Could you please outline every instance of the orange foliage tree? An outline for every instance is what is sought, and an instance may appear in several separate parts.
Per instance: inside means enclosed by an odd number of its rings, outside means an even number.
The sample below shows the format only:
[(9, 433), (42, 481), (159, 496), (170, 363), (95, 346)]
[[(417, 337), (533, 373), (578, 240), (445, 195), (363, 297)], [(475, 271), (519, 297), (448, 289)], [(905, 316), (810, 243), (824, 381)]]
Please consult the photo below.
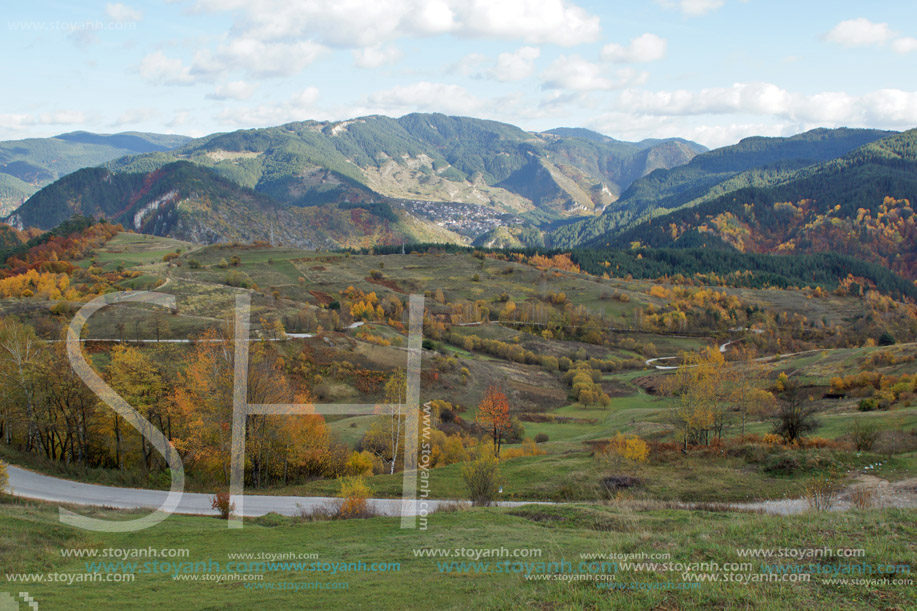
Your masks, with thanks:
[(508, 398), (496, 385), (491, 385), (485, 393), (484, 397), (478, 406), (477, 422), (486, 428), (493, 441), (495, 453), (498, 457), (504, 436), (511, 428)]

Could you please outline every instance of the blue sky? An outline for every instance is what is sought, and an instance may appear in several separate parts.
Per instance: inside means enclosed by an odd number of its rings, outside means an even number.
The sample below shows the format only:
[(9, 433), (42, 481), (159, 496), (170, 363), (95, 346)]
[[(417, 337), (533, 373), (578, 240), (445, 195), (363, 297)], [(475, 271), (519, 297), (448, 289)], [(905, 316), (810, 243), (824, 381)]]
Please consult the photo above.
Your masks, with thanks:
[(375, 113), (397, 116), (416, 111), (467, 115), (506, 121), (534, 131), (561, 126), (586, 126), (621, 140), (679, 136), (717, 147), (750, 135), (788, 135), (822, 125), (905, 129), (917, 126), (917, 3), (883, 0), (871, 2), (796, 0), (653, 0), (610, 3), (587, 0), (165, 0), (110, 2), (35, 1), (7, 7), (0, 48), (7, 60), (0, 114), (0, 140), (42, 136), (80, 129), (101, 132), (136, 130), (197, 135), (308, 119), (337, 120)]

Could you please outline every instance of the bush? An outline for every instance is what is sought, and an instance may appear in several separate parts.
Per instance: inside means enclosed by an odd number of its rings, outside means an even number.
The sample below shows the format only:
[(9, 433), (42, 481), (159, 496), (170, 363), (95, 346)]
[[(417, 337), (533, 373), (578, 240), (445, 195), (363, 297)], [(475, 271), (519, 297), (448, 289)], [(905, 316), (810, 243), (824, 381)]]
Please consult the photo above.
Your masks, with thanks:
[(641, 480), (635, 477), (624, 475), (605, 476), (601, 481), (601, 485), (610, 492), (617, 492), (617, 491), (637, 486), (641, 484)]
[(8, 476), (7, 469), (5, 463), (0, 462), (0, 495), (5, 491), (8, 484)]
[(879, 336), (878, 343), (879, 346), (889, 346), (897, 344), (895, 337), (890, 334), (890, 333), (886, 331)]
[(365, 450), (361, 452), (353, 452), (348, 458), (346, 464), (346, 470), (348, 475), (355, 476), (373, 475), (373, 455), (369, 452)]
[(863, 510), (872, 507), (874, 503), (875, 492), (874, 488), (863, 486), (852, 489), (850, 496), (850, 502), (853, 507)]
[(342, 519), (364, 518), (372, 517), (374, 514), (369, 505), (367, 500), (370, 494), (370, 490), (362, 477), (346, 477), (341, 479), (341, 486), (338, 495), (342, 500), (337, 510), (337, 518)]
[(852, 441), (857, 451), (867, 451), (871, 450), (878, 435), (878, 433), (874, 425), (862, 422), (857, 418), (853, 424), (853, 428), (850, 433)]
[(218, 511), (221, 519), (228, 520), (235, 510), (235, 505), (230, 500), (230, 494), (227, 492), (218, 492), (211, 500), (211, 507)]
[(539, 433), (535, 435), (534, 441), (537, 443), (544, 443), (549, 441), (549, 435), (545, 433)]
[(833, 507), (837, 499), (838, 489), (838, 484), (830, 479), (822, 479), (814, 482), (805, 488), (805, 497), (808, 505), (811, 510), (818, 511), (828, 511)]
[(785, 475), (791, 475), (799, 469), (799, 461), (797, 457), (789, 453), (778, 453), (770, 456), (765, 463), (764, 470), (770, 473)]
[(787, 396), (781, 401), (773, 418), (773, 433), (780, 435), (788, 443), (792, 443), (818, 428), (819, 424), (815, 417), (817, 407), (815, 403), (809, 401), (798, 385), (792, 382), (783, 383)]
[(242, 288), (251, 288), (253, 285), (251, 278), (244, 272), (236, 270), (231, 270), (226, 274), (225, 284), (235, 287)]
[[(482, 449), (478, 457), (473, 460), (465, 462), (462, 467), (462, 476), (468, 489), (471, 502), (475, 506), (488, 506), (492, 504), (499, 488), (500, 473), (498, 459), (485, 449)], [(488, 443), (483, 446), (489, 447)]]
[(188, 267), (191, 269), (197, 269), (201, 268), (201, 263), (198, 261), (194, 259), (190, 259), (188, 262)]
[(647, 443), (638, 436), (626, 436), (619, 432), (609, 442), (603, 449), (603, 453), (610, 455), (617, 456), (633, 464), (644, 462), (647, 460), (649, 453), (649, 447)]

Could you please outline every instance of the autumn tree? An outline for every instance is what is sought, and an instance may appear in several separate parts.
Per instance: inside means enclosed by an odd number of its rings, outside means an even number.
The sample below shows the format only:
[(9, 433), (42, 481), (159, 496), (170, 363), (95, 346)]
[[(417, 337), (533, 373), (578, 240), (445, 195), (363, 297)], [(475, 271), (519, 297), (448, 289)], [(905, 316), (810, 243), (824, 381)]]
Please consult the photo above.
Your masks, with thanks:
[[(161, 373), (155, 363), (137, 348), (118, 345), (112, 350), (108, 376), (110, 385), (124, 400), (142, 415), (146, 422), (143, 427), (156, 427), (161, 431), (165, 431), (166, 393)], [(140, 444), (143, 462), (148, 471), (154, 467), (155, 448), (147, 441), (150, 436), (146, 430), (141, 430)], [(123, 469), (123, 424), (119, 415), (113, 413), (113, 426), (116, 442), (116, 463)]]
[(495, 385), (491, 385), (486, 391), (484, 397), (478, 406), (476, 421), (486, 429), (492, 438), (495, 456), (499, 456), (501, 446), (504, 437), (512, 428), (509, 412), (509, 403), (505, 394)]
[[(388, 464), (389, 473), (395, 472), (401, 448), (404, 442), (405, 426), (404, 418), (405, 414), (404, 403), (406, 396), (406, 379), (405, 372), (400, 369), (391, 374), (384, 388), (384, 401), (388, 406), (371, 425), (364, 437), (363, 444), (364, 448), (376, 455), (384, 462)], [(416, 406), (408, 406), (408, 409), (416, 409)]]
[(99, 464), (100, 458), (104, 460), (105, 450), (103, 432), (103, 411), (96, 395), (71, 368), (67, 357), (65, 344), (60, 343), (47, 351), (38, 368), (37, 375), (43, 382), (37, 394), (36, 425), (43, 440), (46, 455), (49, 459), (70, 463), (80, 463), (84, 465)]
[(790, 380), (786, 383), (776, 412), (773, 418), (773, 433), (782, 436), (787, 443), (794, 442), (818, 428), (819, 424), (815, 417), (817, 407), (812, 397), (805, 393), (799, 383), (794, 380)]
[(229, 481), (231, 437), (233, 376), (233, 347), (231, 341), (215, 329), (209, 329), (202, 334), (194, 346), (194, 351), (186, 368), (180, 375), (172, 399), (180, 425), (175, 432), (174, 443), (187, 467), (224, 483)]
[(741, 415), (741, 435), (745, 436), (748, 417), (763, 414), (770, 410), (776, 403), (774, 396), (768, 391), (761, 388), (764, 377), (762, 365), (755, 358), (755, 349), (735, 346), (734, 353), (737, 358), (728, 365), (735, 373), (729, 376), (729, 380), (732, 384), (731, 395), (732, 402)]
[(677, 396), (677, 402), (674, 412), (675, 418), (679, 425), (684, 449), (691, 443), (709, 443), (711, 435), (715, 438), (721, 437), (724, 428), (727, 408), (731, 400), (733, 370), (727, 366), (723, 354), (715, 347), (709, 347), (699, 353), (682, 353), (681, 358), (682, 363), (678, 370), (664, 382), (664, 388)]
[(478, 448), (477, 455), (469, 457), (462, 466), (461, 473), (469, 492), (470, 499), (475, 506), (488, 506), (492, 504), (499, 491), (501, 477), (498, 459), (488, 446), (483, 445)]
[[(20, 406), (24, 409), (27, 429), (26, 450), (32, 450), (37, 446), (41, 451), (45, 449), (36, 424), (36, 391), (39, 381), (35, 374), (41, 357), (41, 342), (31, 327), (12, 319), (0, 319), (0, 382), (2, 382), (2, 392), (6, 399), (3, 403), (9, 406)], [(9, 419), (9, 414), (0, 414), (0, 418)]]

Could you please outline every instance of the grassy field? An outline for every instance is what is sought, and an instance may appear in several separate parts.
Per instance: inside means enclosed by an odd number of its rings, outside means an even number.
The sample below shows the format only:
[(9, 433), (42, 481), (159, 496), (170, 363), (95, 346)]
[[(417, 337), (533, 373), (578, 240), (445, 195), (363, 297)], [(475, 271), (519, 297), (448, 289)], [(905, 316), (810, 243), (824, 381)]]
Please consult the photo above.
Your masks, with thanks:
[[(274, 605), (283, 608), (394, 608), (679, 609), (741, 608), (914, 609), (914, 588), (895, 584), (864, 586), (831, 584), (818, 574), (809, 582), (760, 583), (761, 566), (742, 569), (755, 582), (695, 581), (679, 572), (616, 572), (613, 582), (631, 590), (599, 587), (594, 579), (528, 578), (516, 573), (442, 572), (435, 559), (413, 555), (419, 548), (539, 548), (547, 562), (565, 559), (578, 566), (580, 553), (669, 553), (676, 562), (737, 562), (737, 547), (864, 547), (866, 562), (914, 565), (914, 511), (878, 510), (772, 517), (726, 510), (723, 504), (799, 498), (811, 484), (833, 477), (847, 485), (865, 474), (896, 483), (917, 473), (917, 404), (907, 392), (888, 409), (860, 412), (857, 403), (873, 390), (871, 386), (838, 398), (829, 391), (832, 378), (862, 371), (898, 376), (913, 373), (917, 345), (843, 347), (778, 356), (775, 347), (758, 364), (761, 385), (773, 390), (781, 372), (805, 386), (818, 413), (815, 435), (833, 440), (824, 448), (800, 448), (739, 439), (739, 413), (728, 413), (724, 446), (680, 449), (674, 398), (658, 391), (666, 373), (643, 361), (718, 345), (739, 335), (711, 325), (709, 335), (620, 331), (601, 345), (521, 331), (508, 320), (450, 328), (460, 339), (434, 335), (424, 351), (420, 403), (438, 399), (455, 405), (453, 428), (469, 436), (483, 392), (493, 383), (504, 389), (528, 439), (539, 438), (537, 455), (500, 460), (500, 500), (563, 502), (523, 508), (458, 510), (431, 515), (426, 532), (400, 530), (393, 518), (319, 522), (273, 515), (247, 521), (243, 532), (229, 532), (218, 519), (178, 516), (138, 536), (81, 532), (61, 526), (52, 507), (0, 499), (0, 563), (6, 572), (85, 573), (82, 561), (60, 556), (60, 548), (188, 547), (191, 560), (227, 562), (229, 553), (315, 553), (323, 561), (400, 562), (399, 571), (338, 574), (285, 570), (264, 575), (264, 582), (215, 581), (216, 575), (185, 581), (166, 575), (141, 574), (131, 583), (16, 584), (48, 609), (66, 606), (136, 608), (204, 600), (197, 608), (226, 609)], [(200, 247), (178, 241), (122, 233), (78, 264), (135, 270), (140, 276), (122, 282), (123, 288), (156, 289), (176, 296), (177, 309), (165, 314), (131, 303), (109, 307), (89, 321), (87, 338), (152, 338), (158, 326), (163, 338), (187, 339), (230, 321), (235, 296), (244, 290), (228, 286), (229, 274), (244, 274), (251, 282), (253, 336), (260, 333), (259, 319), (305, 320), (304, 312), (327, 320), (328, 308), (350, 286), (381, 297), (425, 293), (430, 311), (445, 317), (452, 302), (481, 299), (497, 310), (510, 298), (524, 309), (550, 292), (566, 292), (569, 307), (584, 306), (613, 330), (633, 327), (636, 309), (664, 306), (666, 300), (648, 294), (653, 282), (598, 278), (465, 254), (367, 256), (227, 244)], [(405, 338), (395, 325), (374, 321), (348, 330), (348, 311), (330, 328), (296, 328), (317, 335), (270, 344), (287, 363), (295, 363), (301, 352), (316, 357), (308, 382), (316, 402), (380, 402), (383, 390), (359, 386), (356, 371), (368, 370), (385, 375), (406, 364)], [(615, 359), (622, 363), (595, 377), (611, 400), (604, 408), (577, 403), (561, 371), (464, 349), (464, 335), (516, 345), (533, 354), (575, 359)], [(854, 297), (811, 298), (804, 291), (717, 289), (740, 296), (746, 304), (800, 314), (829, 324), (854, 321), (863, 303)], [(61, 477), (116, 486), (162, 488), (168, 480), (136, 466), (124, 470), (78, 467), (0, 444), (0, 459)], [(595, 456), (595, 444), (622, 432), (656, 443), (646, 462), (637, 465)], [(339, 480), (301, 475), (247, 493), (335, 496)], [(463, 500), (468, 494), (460, 462), (430, 470), (430, 498)], [(332, 438), (349, 452), (359, 447), (375, 416), (337, 416), (326, 419)], [(181, 343), (148, 343), (137, 348), (173, 376), (176, 364), (189, 362), (194, 346)], [(49, 322), (50, 303), (4, 299), (0, 307), (28, 322)], [(365, 480), (373, 497), (400, 498), (403, 477), (376, 472)], [(855, 452), (850, 432), (865, 425), (878, 431), (873, 451)], [(94, 367), (105, 376), (114, 344), (100, 343), (88, 349)], [(773, 431), (773, 420), (766, 414), (750, 414), (745, 432), (762, 436)], [(609, 476), (636, 478), (625, 490), (607, 488)], [(213, 484), (190, 476), (187, 490), (213, 492)], [(684, 503), (720, 504), (703, 511), (679, 509)], [(384, 347), (361, 338), (365, 331), (392, 344)], [(118, 519), (132, 514), (93, 510)], [(447, 304), (434, 301), (439, 288)]]
[[(272, 516), (246, 521), (244, 529), (230, 531), (219, 519), (175, 516), (140, 535), (78, 531), (59, 524), (53, 507), (7, 500), (0, 501), (0, 566), (4, 566), (0, 591), (27, 591), (43, 609), (84, 608), (148, 609), (153, 608), (216, 609), (284, 608), (413, 609), (776, 609), (912, 609), (917, 602), (914, 586), (894, 584), (875, 586), (829, 583), (832, 573), (863, 565), (893, 565), (897, 574), (867, 575), (863, 578), (911, 579), (917, 563), (917, 512), (910, 510), (876, 510), (829, 514), (817, 513), (785, 517), (619, 505), (528, 506), (516, 509), (479, 509), (431, 514), (425, 530), (400, 530), (397, 518), (315, 522)], [(814, 549), (827, 547), (864, 550), (856, 559), (771, 560), (780, 566), (820, 564), (807, 582), (763, 582), (766, 562), (740, 557), (738, 549)], [(121, 550), (136, 549), (187, 549), (186, 558), (162, 560), (135, 557), (136, 565), (112, 565), (107, 569), (87, 566), (88, 560), (62, 557), (61, 549)], [(77, 583), (67, 586), (30, 579), (11, 583), (8, 574), (61, 574), (73, 580), (92, 572), (122, 577), (134, 570), (132, 582)], [(643, 571), (580, 554), (668, 554), (669, 567)], [(308, 554), (298, 568), (295, 564), (230, 565), (230, 554)], [(480, 557), (443, 559), (420, 556), (422, 550), (448, 550)], [(98, 510), (94, 516), (115, 519), (132, 515)], [(722, 581), (701, 582), (709, 573)]]

